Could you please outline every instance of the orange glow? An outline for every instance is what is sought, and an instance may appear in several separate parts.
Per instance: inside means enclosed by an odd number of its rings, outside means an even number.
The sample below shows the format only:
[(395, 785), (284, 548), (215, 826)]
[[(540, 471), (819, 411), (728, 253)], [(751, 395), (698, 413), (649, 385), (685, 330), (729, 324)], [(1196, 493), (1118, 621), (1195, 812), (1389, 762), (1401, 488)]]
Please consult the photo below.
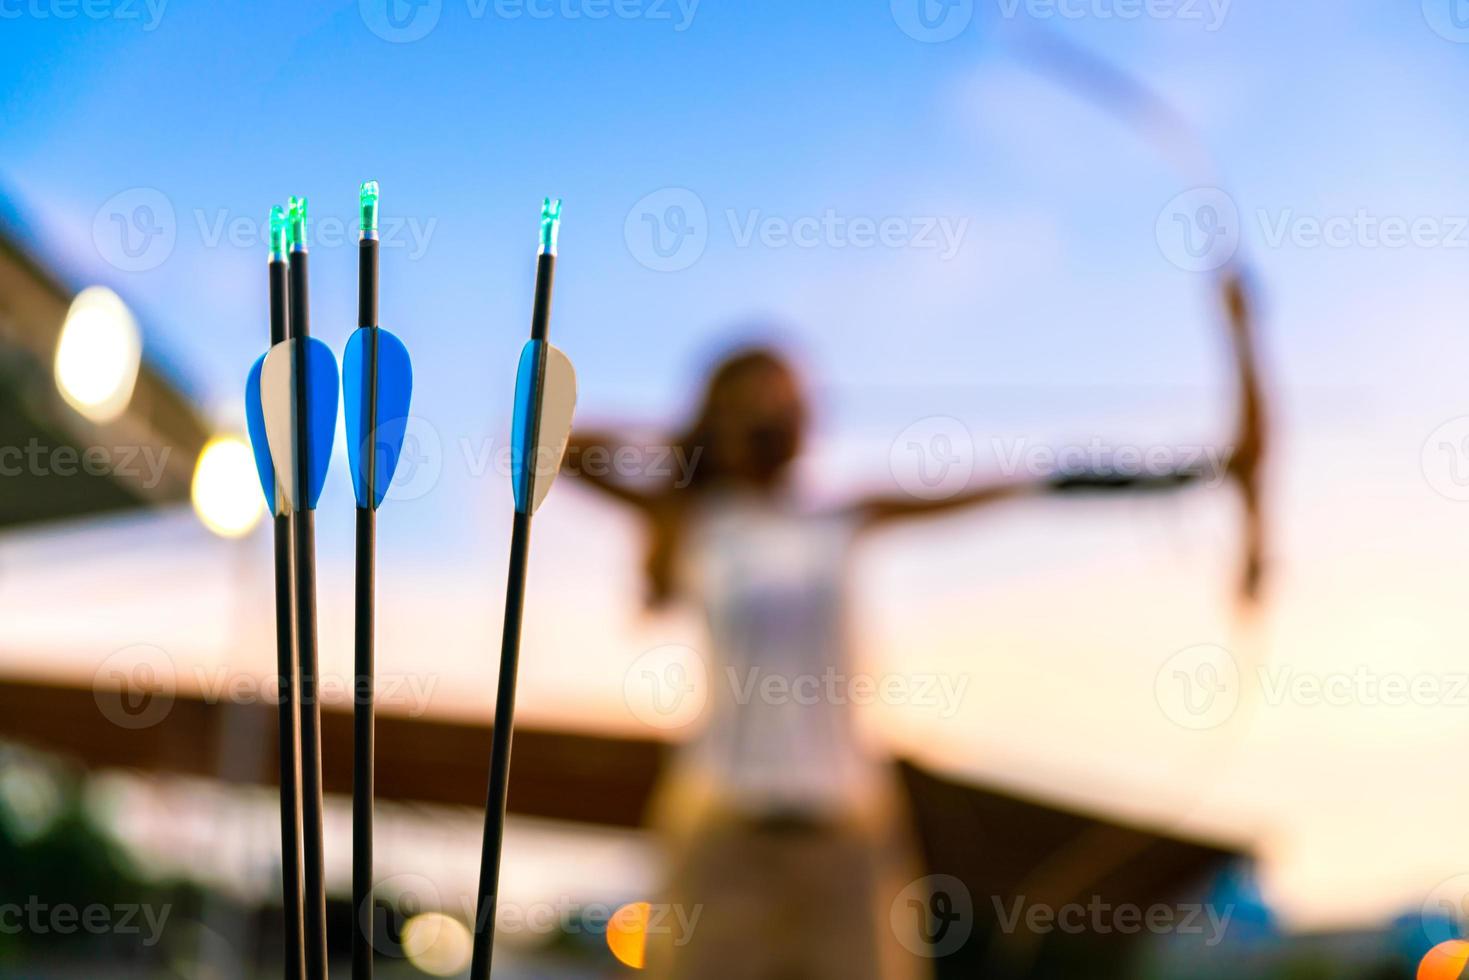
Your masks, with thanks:
[(1458, 980), (1469, 962), (1469, 942), (1455, 940), (1441, 943), (1429, 951), (1420, 963), (1417, 974), (1417, 980)]
[(647, 931), (651, 910), (650, 902), (636, 902), (623, 906), (615, 912), (609, 921), (606, 934), (609, 948), (620, 962), (635, 969), (643, 969), (645, 964)]

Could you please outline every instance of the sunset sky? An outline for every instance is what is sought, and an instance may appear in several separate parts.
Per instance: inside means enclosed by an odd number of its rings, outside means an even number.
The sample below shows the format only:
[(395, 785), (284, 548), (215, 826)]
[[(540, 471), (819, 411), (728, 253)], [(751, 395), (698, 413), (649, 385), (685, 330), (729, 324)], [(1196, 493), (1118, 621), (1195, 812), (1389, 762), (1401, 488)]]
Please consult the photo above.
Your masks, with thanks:
[[(1439, 883), (1469, 871), (1469, 784), (1457, 778), (1469, 737), (1469, 648), (1463, 631), (1464, 546), (1469, 541), (1468, 200), (1462, 175), (1469, 129), (1461, 104), (1469, 51), (1428, 2), (1199, 3), (1203, 19), (1107, 17), (1115, 5), (980, 3), (952, 40), (916, 39), (886, 2), (632, 3), (633, 17), (507, 16), (502, 5), (439, 0), (426, 37), (386, 40), (372, 3), (258, 4), (248, 17), (175, 0), (158, 15), (0, 22), (0, 175), (18, 236), (72, 285), (111, 285), (144, 321), (145, 348), (224, 430), (241, 428), (243, 375), (267, 343), (261, 226), (271, 205), (300, 192), (313, 202), (313, 331), (339, 352), (354, 324), (355, 264), (348, 234), (359, 181), (380, 180), (384, 222), (402, 219), (382, 255), (382, 319), (413, 351), (418, 456), (380, 520), (381, 671), (429, 678), (427, 711), (488, 714), (509, 521), (509, 486), (493, 462), (507, 432), (513, 359), (526, 333), (539, 199), (566, 199), (554, 331), (581, 374), (580, 419), (660, 430), (683, 419), (709, 356), (748, 336), (785, 342), (806, 371), (818, 412), (802, 490), (821, 502), (904, 487), (907, 442), (943, 431), (980, 480), (1040, 447), (1214, 447), (1231, 439), (1231, 376), (1208, 277), (1180, 268), (1167, 209), (1193, 187), (1132, 132), (1033, 70), (1017, 53), (1017, 36), (1040, 27), (1099, 53), (1168, 95), (1217, 160), (1259, 288), (1276, 436), (1270, 479), (1275, 582), (1255, 624), (1234, 621), (1235, 497), (1225, 489), (1145, 501), (1023, 504), (872, 539), (852, 571), (863, 670), (946, 677), (965, 690), (954, 710), (901, 704), (866, 711), (873, 738), (949, 770), (1029, 793), (1256, 848), (1268, 895), (1296, 925), (1376, 921), (1418, 906)], [(154, 645), (184, 674), (271, 669), (268, 535), (218, 542), (184, 514), (9, 535), (1, 549), (0, 608), (7, 670), (92, 673), (122, 646)], [(576, 488), (564, 489), (540, 512), (521, 693), (526, 718), (578, 726), (640, 728), (624, 682), (638, 656), (665, 643), (701, 643), (696, 623), (638, 611), (637, 529)], [(342, 466), (329, 482), (319, 516), (324, 670), (350, 665), (352, 494)], [(1204, 732), (1179, 725), (1162, 694), (1183, 650), (1223, 646), (1240, 673), (1234, 719)], [(142, 203), (162, 235), (131, 256), (115, 235)], [(703, 235), (663, 255), (648, 231)], [(891, 227), (893, 243), (859, 244), (862, 223)], [(1414, 241), (1391, 243), (1393, 222), (1419, 228)]]

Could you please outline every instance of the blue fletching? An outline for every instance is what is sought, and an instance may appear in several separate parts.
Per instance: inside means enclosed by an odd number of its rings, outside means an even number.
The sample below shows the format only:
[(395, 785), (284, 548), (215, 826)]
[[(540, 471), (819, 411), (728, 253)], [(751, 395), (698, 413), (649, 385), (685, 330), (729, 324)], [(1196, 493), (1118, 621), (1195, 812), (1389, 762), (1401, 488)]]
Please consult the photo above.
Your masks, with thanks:
[(534, 460), (529, 458), (536, 452), (531, 428), (534, 422), (534, 403), (538, 381), (537, 377), (542, 341), (530, 340), (523, 347), (517, 371), (512, 429), (512, 483), (516, 510), (521, 513), (530, 513)]
[(304, 365), (298, 365), (298, 371), (303, 367), (307, 374), (309, 441), (309, 454), (307, 480), (307, 509), (314, 509), (323, 489), (328, 468), (335, 434), (339, 385), (336, 360), (330, 348), (323, 341), (308, 337), (303, 345)]
[[(359, 507), (369, 507), (367, 467), (370, 458), (373, 462), (373, 489), (371, 507), (375, 509), (381, 506), (398, 465), (405, 436), (412, 389), (411, 361), (405, 345), (393, 334), (381, 328), (359, 328), (350, 337), (344, 351), (342, 376), (347, 446), (355, 497)], [(367, 423), (371, 390), (368, 386), (369, 354), (374, 338), (376, 342), (377, 384), (375, 426)], [(376, 443), (373, 457), (367, 453), (369, 438)], [(375, 428), (375, 440), (370, 434)]]
[(248, 433), (251, 443), (257, 470), (268, 508), (272, 514), (276, 513), (276, 479), (265, 426), (261, 394), (261, 375), (265, 355), (261, 355), (252, 366), (247, 377), (245, 400)]

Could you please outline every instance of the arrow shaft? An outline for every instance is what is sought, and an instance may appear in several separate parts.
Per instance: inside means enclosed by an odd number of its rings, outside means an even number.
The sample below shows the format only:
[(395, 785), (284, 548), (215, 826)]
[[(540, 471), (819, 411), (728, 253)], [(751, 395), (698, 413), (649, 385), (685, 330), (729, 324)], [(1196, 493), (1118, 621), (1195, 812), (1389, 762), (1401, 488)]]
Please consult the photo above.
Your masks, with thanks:
[(531, 308), (530, 325), (530, 340), (546, 340), (551, 331), (551, 286), (556, 282), (556, 254), (552, 252), (542, 252), (536, 263), (536, 294), (535, 305)]
[(374, 708), (375, 662), (374, 584), (375, 578), (375, 511), (369, 507), (356, 509), (355, 679), (353, 785), (352, 877), (354, 920), (352, 959), (352, 980), (371, 980), (373, 967), (372, 931), (375, 918), (373, 904), (373, 815), (375, 752)]
[(307, 474), (310, 470), (309, 394), (304, 341), (309, 335), (308, 257), (304, 247), (292, 250), (289, 263), (291, 332), (298, 345), (298, 367), (295, 373), (296, 457), (292, 475), (300, 504), (292, 516), (295, 573), (296, 635), (299, 664), (300, 727), (303, 780), (303, 864), (306, 965), (306, 980), (327, 980), (326, 908), (323, 859), (323, 816), (316, 614), (314, 513), (308, 508)]
[(354, 920), (352, 951), (352, 980), (371, 980), (373, 973), (373, 863), (375, 735), (375, 585), (375, 479), (377, 448), (378, 348), (377, 303), (378, 239), (364, 236), (359, 243), (359, 327), (367, 328), (361, 410), (365, 477), (367, 506), (358, 506), (356, 526), (354, 759), (353, 763), (353, 860), (352, 881)]
[(508, 573), (502, 642), (492, 740), (486, 823), (482, 843), (478, 906), (475, 924), (473, 957), (470, 980), (488, 980), (491, 969), (508, 786), (521, 635), (531, 529), (531, 514), (515, 511)]
[(378, 327), (378, 289), (379, 241), (376, 237), (362, 238), (359, 242), (359, 306), (358, 327)]
[[(301, 745), (298, 725), (299, 707), (299, 660), (295, 641), (292, 608), (294, 585), (290, 519), (285, 515), (274, 516), (275, 587), (277, 666), (281, 696), (278, 707), (278, 752), (280, 787), (281, 866), (286, 955), (285, 968), (286, 980), (301, 980), (305, 971), (302, 860)], [(289, 330), (288, 297), (288, 270), (285, 261), (272, 261), (269, 265), (270, 328), (272, 346), (287, 339)]]

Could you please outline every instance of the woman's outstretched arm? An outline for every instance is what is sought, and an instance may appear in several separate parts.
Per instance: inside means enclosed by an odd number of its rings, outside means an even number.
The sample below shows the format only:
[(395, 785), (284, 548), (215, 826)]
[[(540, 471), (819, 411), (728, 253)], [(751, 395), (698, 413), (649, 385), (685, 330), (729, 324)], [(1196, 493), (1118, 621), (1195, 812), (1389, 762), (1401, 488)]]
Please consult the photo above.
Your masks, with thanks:
[(1160, 473), (1137, 475), (1098, 468), (1067, 471), (1043, 478), (990, 483), (937, 500), (901, 495), (873, 497), (857, 503), (857, 512), (865, 527), (876, 527), (981, 508), (1014, 499), (1051, 495), (1166, 492), (1187, 488), (1207, 481), (1211, 486), (1226, 477), (1239, 485), (1245, 504), (1243, 595), (1252, 599), (1258, 592), (1264, 569), (1263, 546), (1265, 532), (1260, 503), (1259, 472), (1267, 443), (1264, 405), (1247, 286), (1241, 271), (1227, 268), (1218, 283), (1228, 323), (1237, 388), (1237, 426), (1223, 472), (1210, 462), (1184, 466)]
[(856, 509), (863, 526), (869, 528), (881, 527), (908, 521), (974, 510), (1011, 500), (1052, 495), (1067, 495), (1165, 492), (1187, 488), (1215, 475), (1210, 467), (1200, 465), (1183, 467), (1157, 474), (1136, 475), (1101, 469), (1065, 471), (1048, 478), (989, 483), (939, 500), (899, 495), (871, 497), (859, 502)]
[(647, 517), (655, 512), (660, 497), (656, 492), (633, 485), (623, 477), (621, 471), (627, 468), (618, 462), (634, 455), (643, 460), (648, 455), (630, 441), (608, 431), (578, 429), (571, 435), (561, 473), (572, 476), (609, 499), (630, 507)]

